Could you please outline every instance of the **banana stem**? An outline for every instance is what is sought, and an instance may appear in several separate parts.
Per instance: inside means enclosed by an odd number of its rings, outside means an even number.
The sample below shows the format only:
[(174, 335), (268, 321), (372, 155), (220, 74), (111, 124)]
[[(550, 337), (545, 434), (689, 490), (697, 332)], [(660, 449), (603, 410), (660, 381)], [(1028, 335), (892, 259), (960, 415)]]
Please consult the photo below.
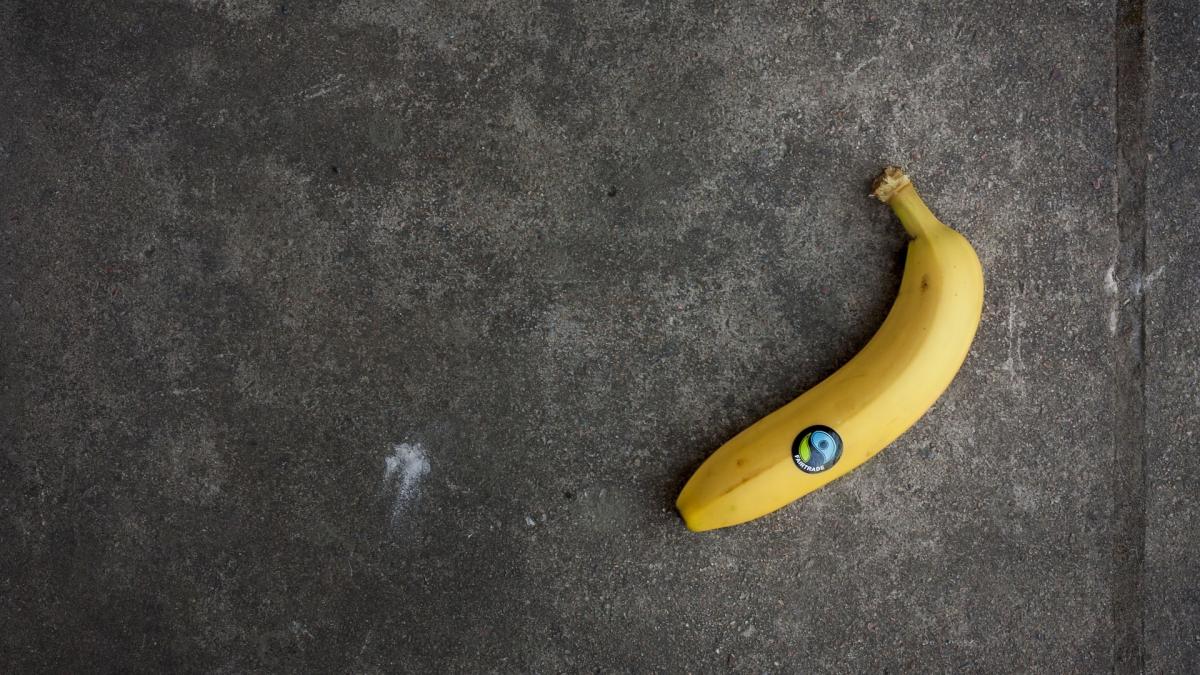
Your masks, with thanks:
[(909, 235), (915, 238), (925, 237), (946, 226), (940, 222), (923, 201), (913, 186), (908, 176), (899, 167), (889, 166), (874, 182), (872, 195), (890, 206)]

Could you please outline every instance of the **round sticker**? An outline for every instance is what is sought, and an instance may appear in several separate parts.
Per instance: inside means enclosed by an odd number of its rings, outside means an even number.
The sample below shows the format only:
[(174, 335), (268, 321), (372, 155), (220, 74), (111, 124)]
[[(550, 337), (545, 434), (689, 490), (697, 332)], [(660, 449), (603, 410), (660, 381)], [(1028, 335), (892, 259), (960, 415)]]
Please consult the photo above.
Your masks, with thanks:
[(840, 437), (832, 428), (821, 425), (814, 425), (803, 430), (796, 438), (793, 443), (792, 452), (794, 461), (798, 468), (807, 473), (818, 473), (826, 470), (832, 466), (839, 460), (842, 453), (842, 441)]

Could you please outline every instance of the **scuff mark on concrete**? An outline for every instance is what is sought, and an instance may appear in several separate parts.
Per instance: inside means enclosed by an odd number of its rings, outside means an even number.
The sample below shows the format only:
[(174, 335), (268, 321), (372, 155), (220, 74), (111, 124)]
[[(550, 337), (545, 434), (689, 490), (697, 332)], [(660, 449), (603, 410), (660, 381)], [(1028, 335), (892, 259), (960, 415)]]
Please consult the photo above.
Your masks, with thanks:
[(418, 443), (399, 443), (392, 445), (390, 455), (385, 458), (385, 466), (383, 480), (385, 489), (394, 492), (390, 519), (394, 525), (398, 523), (409, 506), (419, 494), (419, 483), (430, 471), (430, 465), (423, 446)]
[(301, 92), (301, 96), (306, 100), (310, 100), (322, 97), (335, 92), (342, 88), (346, 83), (344, 74), (339, 74), (331, 79), (313, 86)]
[(1117, 332), (1119, 323), (1119, 286), (1115, 274), (1116, 264), (1115, 262), (1106, 269), (1104, 281), (1104, 287), (1107, 294), (1113, 297), (1113, 301), (1110, 307), (1108, 319), (1108, 327), (1110, 334), (1115, 336)]

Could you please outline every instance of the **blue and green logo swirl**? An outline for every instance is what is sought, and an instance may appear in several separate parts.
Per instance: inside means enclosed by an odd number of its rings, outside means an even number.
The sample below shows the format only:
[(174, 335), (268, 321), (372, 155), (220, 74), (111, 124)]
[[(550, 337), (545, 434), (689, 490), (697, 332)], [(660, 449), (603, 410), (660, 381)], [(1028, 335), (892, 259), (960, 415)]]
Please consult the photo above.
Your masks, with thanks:
[(818, 473), (826, 470), (832, 466), (839, 460), (842, 453), (842, 441), (840, 437), (832, 428), (821, 425), (815, 425), (805, 429), (797, 435), (793, 443), (792, 452), (794, 461), (798, 468), (807, 473)]

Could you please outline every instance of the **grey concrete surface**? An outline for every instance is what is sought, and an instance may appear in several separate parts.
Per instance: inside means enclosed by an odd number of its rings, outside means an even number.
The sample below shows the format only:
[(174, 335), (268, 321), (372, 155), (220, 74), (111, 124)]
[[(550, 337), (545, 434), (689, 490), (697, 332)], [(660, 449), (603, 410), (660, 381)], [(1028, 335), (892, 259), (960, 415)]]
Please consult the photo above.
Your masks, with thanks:
[(1197, 348), (1200, 319), (1200, 239), (1196, 225), (1200, 220), (1200, 194), (1193, 188), (1200, 180), (1200, 165), (1197, 161), (1200, 137), (1200, 5), (1175, 1), (1152, 4), (1148, 19), (1149, 33), (1148, 50), (1153, 60), (1150, 81), (1151, 101), (1147, 180), (1147, 265), (1139, 287), (1147, 302), (1146, 344), (1147, 512), (1146, 561), (1146, 666), (1150, 672), (1200, 672), (1200, 495), (1196, 488), (1200, 479), (1200, 429), (1197, 424), (1198, 380)]
[[(1149, 178), (1120, 187), (1114, 5), (1109, 2), (524, 2), (168, 0), (88, 3), (0, 0), (0, 670), (7, 672), (1095, 672), (1125, 668), (1122, 649), (1159, 672), (1186, 671), (1197, 655), (1195, 458), (1195, 192), (1175, 188), (1196, 175), (1196, 17), (1150, 11), (1154, 109), (1149, 137), (1156, 153)], [(864, 468), (763, 521), (700, 536), (686, 531), (671, 505), (686, 476), (723, 440), (825, 377), (863, 345), (885, 316), (902, 274), (903, 232), (884, 207), (865, 197), (870, 178), (887, 162), (904, 163), (937, 213), (975, 242), (987, 275), (986, 309), (974, 350), (950, 390), (919, 424)], [(1146, 500), (1126, 487), (1124, 414), (1139, 409), (1114, 358), (1132, 339), (1126, 301), (1146, 290)], [(1114, 277), (1124, 242), (1117, 207), (1125, 190), (1146, 189), (1150, 222), (1142, 276)], [(1144, 536), (1147, 573), (1114, 557)], [(1113, 512), (1146, 508), (1144, 528)]]

